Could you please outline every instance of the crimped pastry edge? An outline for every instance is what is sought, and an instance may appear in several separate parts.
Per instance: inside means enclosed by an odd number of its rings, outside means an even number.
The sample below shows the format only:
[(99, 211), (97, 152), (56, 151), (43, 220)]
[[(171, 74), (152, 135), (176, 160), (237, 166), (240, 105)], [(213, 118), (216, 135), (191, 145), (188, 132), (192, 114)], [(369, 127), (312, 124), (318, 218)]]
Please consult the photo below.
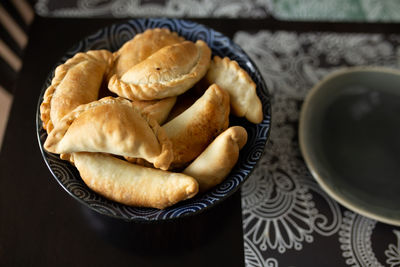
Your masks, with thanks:
[[(160, 99), (181, 94), (190, 88), (204, 76), (209, 68), (211, 60), (211, 50), (205, 42), (201, 40), (199, 40), (195, 43), (200, 51), (197, 63), (194, 66), (189, 73), (183, 75), (178, 79), (166, 83), (164, 82), (145, 84), (137, 84), (127, 83), (118, 78), (115, 73), (110, 79), (108, 85), (109, 90), (120, 96), (133, 100), (149, 100)], [(189, 78), (190, 82), (186, 82)]]
[(103, 77), (108, 73), (112, 66), (113, 59), (112, 58), (112, 53), (107, 50), (90, 50), (86, 52), (80, 52), (76, 54), (71, 58), (68, 59), (65, 63), (60, 65), (55, 69), (55, 73), (50, 86), (46, 90), (43, 97), (43, 100), (40, 106), (40, 111), (42, 123), (43, 128), (49, 133), (51, 132), (54, 127), (53, 123), (50, 116), (51, 106), (51, 101), (55, 92), (57, 89), (58, 85), (62, 82), (70, 68), (89, 58), (97, 60), (102, 60), (107, 63), (107, 67), (105, 73)]
[[(58, 141), (62, 139), (69, 127), (77, 117), (84, 112), (90, 109), (98, 106), (110, 104), (118, 102), (127, 105), (136, 111), (148, 124), (151, 129), (154, 133), (161, 147), (161, 153), (156, 157), (154, 162), (154, 166), (163, 170), (167, 170), (169, 167), (173, 159), (172, 144), (165, 132), (161, 127), (156, 121), (145, 114), (142, 113), (138, 108), (134, 106), (130, 100), (119, 97), (115, 98), (109, 96), (89, 103), (81, 105), (76, 108), (65, 116), (63, 118), (60, 122), (60, 125), (53, 130), (58, 131), (50, 134), (56, 135)], [(61, 154), (61, 159), (68, 160), (73, 164), (73, 153), (68, 154)], [(52, 143), (48, 144), (48, 139), (45, 140), (44, 147), (47, 151), (48, 147), (52, 145)]]

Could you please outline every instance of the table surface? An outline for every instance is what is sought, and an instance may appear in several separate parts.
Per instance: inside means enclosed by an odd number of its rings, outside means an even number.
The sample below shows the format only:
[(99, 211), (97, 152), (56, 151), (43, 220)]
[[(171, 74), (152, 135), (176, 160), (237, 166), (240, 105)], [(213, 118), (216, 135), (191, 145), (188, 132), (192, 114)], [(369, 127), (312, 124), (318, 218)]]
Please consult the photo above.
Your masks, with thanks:
[[(112, 23), (125, 21), (120, 19), (77, 19), (36, 17), (30, 31), (30, 36), (24, 59), (24, 64), (19, 76), (15, 96), (0, 158), (0, 266), (126, 266), (243, 266), (245, 262), (243, 231), (243, 220), (241, 191), (237, 192), (226, 201), (207, 211), (196, 216), (170, 222), (156, 223), (127, 223), (108, 218), (93, 212), (84, 207), (67, 194), (52, 177), (41, 156), (35, 130), (35, 113), (41, 88), (48, 74), (55, 64), (74, 43), (91, 33)], [(298, 33), (309, 32), (339, 32), (400, 33), (399, 24), (373, 24), (339, 23), (283, 22), (269, 18), (256, 20), (246, 19), (194, 19), (232, 38), (237, 31), (256, 32), (267, 29), (272, 32), (284, 30)], [(299, 266), (312, 266), (315, 259), (323, 262), (323, 253), (313, 259), (310, 252), (304, 256), (295, 253), (282, 266), (292, 265)], [(342, 258), (335, 266), (345, 263)]]

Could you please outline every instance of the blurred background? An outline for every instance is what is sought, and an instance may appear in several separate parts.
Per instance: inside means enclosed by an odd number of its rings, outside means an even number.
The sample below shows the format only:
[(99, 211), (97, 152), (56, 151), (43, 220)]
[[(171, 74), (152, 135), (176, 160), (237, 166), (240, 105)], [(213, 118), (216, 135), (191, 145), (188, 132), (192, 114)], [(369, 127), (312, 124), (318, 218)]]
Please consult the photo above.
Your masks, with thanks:
[(396, 0), (261, 0), (189, 0), (185, 1), (173, 0), (30, 0), (1, 0), (0, 5), (0, 150), (9, 111), (12, 103), (13, 90), (17, 81), (18, 73), (23, 64), (23, 53), (29, 38), (29, 26), (33, 21), (35, 16), (54, 17), (115, 17), (119, 18), (140, 17), (169, 17), (192, 18), (205, 18), (210, 17), (271, 19), (291, 21), (326, 21), (365, 22), (400, 22), (400, 1)]
[(24, 48), (27, 44), (28, 40), (28, 34), (29, 26), (32, 22), (34, 18), (34, 1), (22, 0), (2, 0), (0, 3), (0, 150), (8, 116), (12, 104), (13, 92), (17, 79), (18, 73), (22, 66)]

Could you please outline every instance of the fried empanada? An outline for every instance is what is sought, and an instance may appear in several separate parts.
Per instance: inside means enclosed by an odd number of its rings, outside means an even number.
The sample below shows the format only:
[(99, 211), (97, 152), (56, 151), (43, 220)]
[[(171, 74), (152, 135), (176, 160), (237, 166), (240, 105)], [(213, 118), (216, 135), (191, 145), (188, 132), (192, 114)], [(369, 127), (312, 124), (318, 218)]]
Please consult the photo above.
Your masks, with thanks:
[(147, 101), (143, 100), (133, 101), (132, 104), (136, 107), (144, 114), (149, 116), (157, 121), (160, 125), (164, 123), (169, 115), (171, 110), (174, 106), (176, 102), (177, 98), (178, 97), (169, 97), (164, 99), (158, 100), (149, 100)]
[(112, 65), (112, 53), (106, 50), (92, 50), (85, 53), (78, 53), (73, 57), (69, 59), (63, 64), (56, 68), (54, 77), (50, 86), (46, 89), (43, 101), (40, 107), (41, 117), (43, 123), (43, 127), (49, 133), (56, 126), (57, 126), (63, 117), (79, 105), (88, 103), (97, 100), (100, 87), (104, 77), (107, 73)]
[(178, 96), (177, 99), (176, 103), (173, 107), (168, 115), (166, 122), (167, 122), (178, 116), (180, 114), (186, 110), (198, 100), (204, 93), (209, 86), (208, 85), (204, 85), (201, 89), (197, 89), (197, 88), (199, 84), (198, 82), (195, 86), (184, 93)]
[(133, 66), (144, 60), (155, 52), (164, 47), (170, 45), (184, 41), (184, 38), (179, 36), (176, 32), (172, 32), (168, 29), (162, 28), (163, 29), (157, 28), (153, 29), (149, 29), (140, 34), (135, 35), (134, 38), (127, 42), (117, 51), (113, 54), (115, 63), (111, 74), (116, 74), (119, 79), (127, 70), (129, 70)]
[(207, 89), (203, 96), (198, 99), (192, 106), (178, 116), (162, 126), (165, 130), (167, 135), (172, 142), (173, 160), (170, 167), (177, 168), (183, 167), (190, 162), (200, 154), (216, 136), (227, 128), (229, 124), (229, 113), (230, 109), (229, 102), (229, 94), (214, 84)]
[(66, 116), (62, 120), (59, 125), (50, 132), (44, 144), (44, 148), (48, 151), (54, 153), (93, 152), (101, 152), (128, 157), (142, 158), (154, 164), (155, 168), (168, 169), (173, 157), (172, 150), (172, 145), (165, 132), (156, 121), (143, 115), (138, 109), (134, 108), (129, 100), (118, 98), (107, 97), (100, 100), (92, 102), (88, 104), (79, 106)]
[(215, 83), (225, 90), (229, 92), (231, 103), (231, 109), (233, 114), (239, 117), (244, 117), (253, 123), (259, 123), (263, 120), (262, 104), (256, 92), (256, 85), (246, 71), (241, 68), (236, 61), (231, 60), (226, 57), (222, 59), (215, 55), (205, 78), (211, 84)]
[(132, 67), (119, 78), (115, 74), (110, 78), (108, 86), (110, 90), (120, 96), (133, 100), (149, 100), (160, 99), (181, 94), (190, 88), (203, 77), (209, 68), (211, 57), (211, 50), (205, 42), (199, 40), (195, 43), (190, 41), (186, 41), (168, 46), (162, 48), (144, 60)]
[(237, 161), (239, 157), (239, 150), (247, 143), (247, 132), (242, 126), (234, 126), (229, 128), (222, 133), (181, 173), (183, 173), (195, 178), (199, 184), (199, 191), (204, 192), (222, 182), (230, 172)]
[(127, 205), (141, 207), (147, 207), (163, 209), (183, 200), (193, 197), (198, 191), (198, 183), (194, 178), (180, 173), (174, 173), (141, 166), (127, 162), (109, 155), (100, 153), (79, 152), (74, 154), (75, 165), (86, 185), (94, 191), (107, 198)]

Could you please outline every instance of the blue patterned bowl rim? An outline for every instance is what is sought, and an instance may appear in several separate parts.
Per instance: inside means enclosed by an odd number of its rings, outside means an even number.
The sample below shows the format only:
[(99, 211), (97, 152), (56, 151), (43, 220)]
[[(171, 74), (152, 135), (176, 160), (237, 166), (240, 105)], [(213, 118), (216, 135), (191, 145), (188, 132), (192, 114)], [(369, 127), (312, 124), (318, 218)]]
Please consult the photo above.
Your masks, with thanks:
[[(127, 221), (146, 222), (163, 221), (195, 215), (216, 205), (235, 193), (248, 177), (263, 154), (265, 145), (269, 138), (271, 121), (271, 115), (270, 96), (264, 81), (255, 64), (242, 49), (229, 38), (220, 33), (201, 24), (187, 20), (163, 18), (144, 18), (129, 20), (123, 23), (113, 24), (107, 27), (103, 28), (83, 39), (67, 51), (52, 70), (42, 88), (37, 107), (36, 122), (38, 143), (44, 160), (52, 175), (61, 186), (75, 199), (87, 207), (101, 214)], [(51, 84), (51, 80), (54, 75), (55, 67), (61, 64), (78, 52), (94, 49), (107, 49), (114, 52), (124, 43), (129, 40), (136, 34), (140, 33), (149, 28), (156, 28), (158, 27), (167, 28), (192, 41), (200, 39), (206, 42), (212, 50), (213, 55), (226, 56), (238, 62), (240, 66), (248, 72), (257, 86), (257, 93), (263, 105), (263, 121), (259, 124), (253, 124), (242, 118), (231, 118), (231, 125), (240, 125), (246, 128), (248, 135), (248, 141), (241, 151), (238, 162), (224, 181), (207, 192), (163, 210), (148, 208), (131, 207), (106, 199), (89, 189), (82, 180), (77, 169), (68, 162), (61, 160), (58, 155), (49, 153), (42, 148), (47, 135), (42, 126), (42, 122), (40, 118), (40, 106), (46, 88)]]

